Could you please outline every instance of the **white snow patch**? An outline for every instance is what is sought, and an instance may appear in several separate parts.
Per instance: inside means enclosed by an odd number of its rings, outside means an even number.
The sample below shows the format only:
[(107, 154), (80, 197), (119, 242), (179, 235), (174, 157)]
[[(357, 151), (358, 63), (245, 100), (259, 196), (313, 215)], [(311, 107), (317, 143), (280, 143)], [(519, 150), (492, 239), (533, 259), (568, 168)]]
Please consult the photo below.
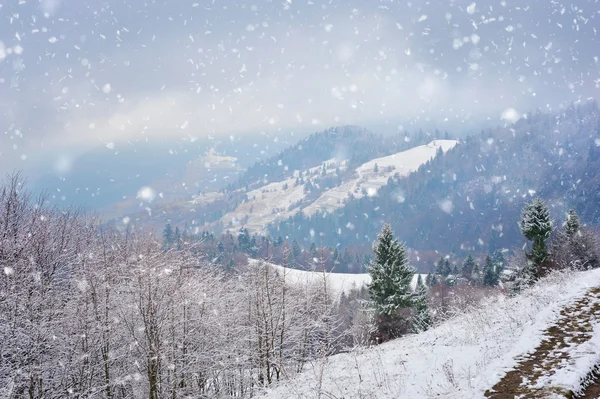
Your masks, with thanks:
[[(312, 271), (294, 269), (271, 263), (267, 263), (279, 271), (281, 276), (285, 270), (287, 281), (292, 284), (313, 284), (317, 283), (322, 284), (325, 277), (328, 287), (336, 300), (343, 291), (346, 295), (354, 288), (359, 289), (365, 286), (371, 282), (371, 276), (367, 273), (356, 274), (346, 273), (333, 273), (316, 270)], [(411, 282), (411, 286), (414, 290), (416, 286), (419, 274), (415, 274)], [(248, 259), (249, 265), (254, 265), (262, 261), (254, 259)], [(420, 274), (423, 281), (428, 274)]]

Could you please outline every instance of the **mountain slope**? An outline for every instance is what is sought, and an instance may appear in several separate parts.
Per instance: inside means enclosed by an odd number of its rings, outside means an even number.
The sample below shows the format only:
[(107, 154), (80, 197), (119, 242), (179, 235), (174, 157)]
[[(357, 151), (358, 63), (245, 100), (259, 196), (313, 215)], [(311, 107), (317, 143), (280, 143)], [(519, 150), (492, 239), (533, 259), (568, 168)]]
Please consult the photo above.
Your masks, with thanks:
[(438, 152), (443, 153), (458, 144), (455, 140), (436, 140), (430, 143), (384, 157), (374, 159), (360, 165), (355, 170), (350, 170), (350, 160), (329, 159), (321, 165), (304, 171), (294, 171), (292, 178), (267, 184), (245, 193), (244, 201), (221, 218), (221, 223), (227, 227), (237, 228), (243, 226), (254, 232), (264, 233), (268, 224), (290, 217), (298, 211), (309, 216), (318, 212), (329, 212), (342, 207), (350, 199), (373, 195), (393, 177), (407, 176), (434, 157)]
[[(294, 378), (266, 392), (266, 398), (290, 399), (297, 398), (337, 397), (354, 398), (428, 398), (432, 397), (457, 398), (484, 398), (484, 392), (500, 381), (504, 374), (518, 364), (517, 357), (534, 350), (545, 338), (545, 331), (561, 320), (560, 310), (578, 302), (591, 289), (600, 285), (600, 270), (585, 272), (555, 274), (544, 279), (538, 284), (515, 297), (498, 296), (487, 299), (480, 305), (424, 333), (404, 337), (372, 348), (354, 351), (315, 361), (312, 366)], [(589, 370), (590, 364), (581, 363), (575, 374), (583, 377)]]
[(422, 251), (440, 251), (446, 253), (486, 252), (501, 248), (513, 248), (522, 244), (522, 239), (516, 223), (525, 202), (538, 195), (550, 203), (554, 217), (560, 221), (568, 207), (575, 207), (586, 223), (594, 224), (600, 222), (600, 158), (600, 120), (598, 106), (594, 101), (554, 113), (529, 115), (515, 124), (485, 131), (450, 150), (446, 155), (435, 159), (404, 179), (396, 179), (379, 190), (376, 195), (353, 199), (336, 212), (308, 216), (299, 213), (269, 228), (269, 234), (287, 236), (306, 243), (315, 235), (325, 245), (346, 245), (374, 240), (384, 222), (390, 223), (396, 234), (412, 248)]

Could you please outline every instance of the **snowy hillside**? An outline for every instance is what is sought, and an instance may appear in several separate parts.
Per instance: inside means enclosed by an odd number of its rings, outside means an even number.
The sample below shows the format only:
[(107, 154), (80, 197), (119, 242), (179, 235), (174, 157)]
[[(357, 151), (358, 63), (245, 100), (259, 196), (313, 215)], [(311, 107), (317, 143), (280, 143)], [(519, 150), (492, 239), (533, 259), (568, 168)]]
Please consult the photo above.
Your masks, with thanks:
[[(426, 398), (430, 397), (459, 398), (483, 398), (485, 392), (497, 384), (507, 372), (519, 364), (519, 356), (532, 352), (550, 334), (548, 328), (577, 315), (586, 314), (585, 309), (596, 309), (589, 304), (581, 305), (581, 300), (591, 288), (600, 285), (600, 270), (569, 274), (556, 274), (546, 278), (520, 295), (512, 298), (502, 296), (490, 298), (480, 305), (427, 332), (395, 340), (376, 347), (338, 355), (316, 362), (300, 375), (266, 392), (267, 398), (305, 398), (328, 397), (361, 398)], [(600, 330), (596, 321), (589, 329), (588, 340), (573, 339), (547, 357), (558, 360), (547, 370), (536, 370), (537, 378), (527, 382), (527, 376), (522, 376), (525, 380), (524, 389), (553, 392), (577, 389), (582, 379), (598, 361)], [(570, 309), (571, 313), (561, 314), (561, 309)], [(589, 301), (600, 301), (595, 294)]]
[(329, 212), (343, 206), (344, 202), (351, 197), (360, 198), (366, 195), (371, 196), (376, 195), (379, 188), (387, 184), (389, 178), (397, 173), (402, 177), (414, 172), (422, 165), (435, 156), (436, 152), (440, 148), (445, 152), (454, 147), (458, 142), (454, 140), (435, 140), (428, 144), (415, 147), (408, 150), (369, 161), (358, 167), (354, 176), (339, 186), (326, 191), (312, 204), (303, 209), (304, 215), (310, 215), (318, 211), (324, 211)]
[(335, 175), (336, 169), (343, 170), (346, 166), (345, 160), (332, 159), (325, 162), (321, 166), (308, 169), (307, 171), (296, 171), (293, 178), (278, 182), (273, 182), (259, 188), (245, 193), (248, 199), (232, 211), (224, 215), (221, 220), (224, 226), (243, 226), (254, 232), (263, 232), (269, 223), (287, 218), (301, 210), (306, 215), (311, 215), (318, 211), (330, 211), (343, 207), (346, 201), (352, 197), (359, 198), (365, 195), (375, 196), (379, 188), (387, 184), (388, 180), (396, 174), (400, 176), (406, 176), (434, 157), (440, 148), (445, 152), (454, 147), (458, 142), (454, 140), (435, 140), (430, 143), (388, 156), (371, 160), (356, 168), (355, 172), (339, 186), (326, 189), (316, 200), (312, 201), (302, 184), (297, 184), (296, 178), (303, 176), (309, 181), (314, 183), (317, 176), (324, 172), (325, 175)]

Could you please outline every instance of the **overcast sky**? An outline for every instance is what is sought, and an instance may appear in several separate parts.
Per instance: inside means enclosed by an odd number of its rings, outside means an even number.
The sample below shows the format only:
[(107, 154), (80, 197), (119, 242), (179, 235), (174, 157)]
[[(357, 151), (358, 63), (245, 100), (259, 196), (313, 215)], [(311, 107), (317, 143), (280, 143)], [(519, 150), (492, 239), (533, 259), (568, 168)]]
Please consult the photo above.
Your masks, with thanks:
[(132, 140), (189, 140), (195, 137), (239, 135), (311, 129), (317, 131), (340, 124), (370, 125), (387, 121), (433, 121), (441, 127), (474, 119), (509, 120), (527, 111), (598, 96), (600, 80), (599, 55), (600, 5), (597, 0), (561, 1), (410, 1), (203, 0), (12, 0), (0, 2), (0, 172), (31, 167), (45, 158), (101, 146), (116, 147)]

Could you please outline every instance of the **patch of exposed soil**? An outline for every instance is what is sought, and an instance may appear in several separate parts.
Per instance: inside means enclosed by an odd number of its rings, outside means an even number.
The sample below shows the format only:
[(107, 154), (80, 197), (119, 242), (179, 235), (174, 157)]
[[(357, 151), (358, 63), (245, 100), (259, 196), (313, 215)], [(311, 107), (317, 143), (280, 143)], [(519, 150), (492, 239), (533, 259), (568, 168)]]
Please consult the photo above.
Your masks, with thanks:
[[(524, 355), (517, 359), (518, 364), (510, 371), (491, 389), (485, 392), (485, 396), (492, 399), (535, 398), (546, 398), (554, 394), (569, 398), (573, 397), (572, 393), (557, 387), (533, 388), (541, 378), (553, 375), (569, 357), (567, 349), (581, 344), (589, 340), (592, 336), (592, 325), (600, 319), (600, 287), (589, 291), (585, 296), (573, 304), (566, 307), (561, 311), (559, 319), (555, 325), (547, 329), (544, 333), (545, 337), (538, 347), (531, 353)], [(585, 396), (585, 398), (598, 398), (600, 393), (600, 383), (596, 396)]]

